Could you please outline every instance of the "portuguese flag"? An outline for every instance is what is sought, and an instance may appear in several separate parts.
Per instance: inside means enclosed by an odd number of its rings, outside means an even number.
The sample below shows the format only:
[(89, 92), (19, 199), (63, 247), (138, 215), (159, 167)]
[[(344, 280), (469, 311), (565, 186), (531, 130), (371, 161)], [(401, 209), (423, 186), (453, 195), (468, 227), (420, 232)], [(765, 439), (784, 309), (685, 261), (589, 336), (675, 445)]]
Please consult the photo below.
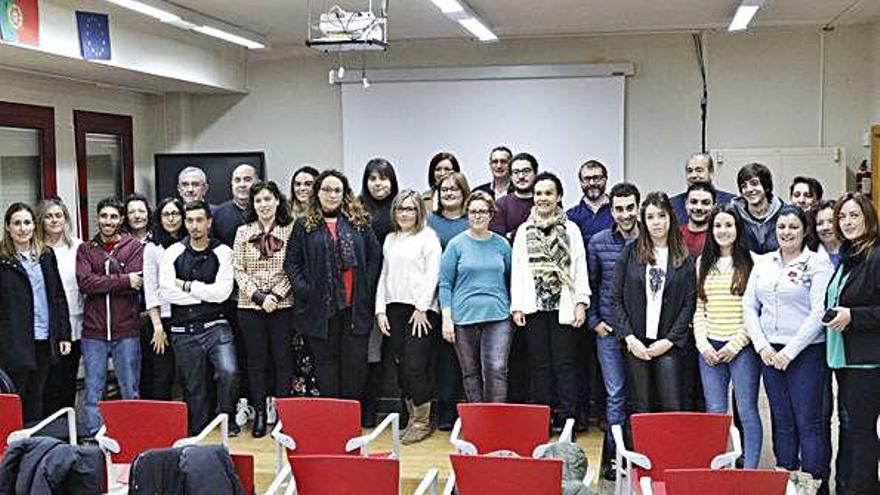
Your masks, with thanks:
[(0, 0), (0, 35), (4, 41), (21, 43), (35, 46), (39, 46), (39, 0)]

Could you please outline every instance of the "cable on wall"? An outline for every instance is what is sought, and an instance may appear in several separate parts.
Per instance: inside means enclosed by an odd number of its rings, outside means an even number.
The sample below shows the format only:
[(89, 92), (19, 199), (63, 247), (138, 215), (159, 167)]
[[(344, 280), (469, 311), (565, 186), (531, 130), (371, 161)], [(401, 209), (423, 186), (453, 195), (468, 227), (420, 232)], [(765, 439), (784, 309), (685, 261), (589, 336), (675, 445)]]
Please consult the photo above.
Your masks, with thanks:
[(702, 38), (700, 33), (694, 33), (692, 36), (693, 41), (702, 83), (702, 91), (700, 103), (701, 113), (701, 152), (707, 153), (707, 117), (708, 95), (706, 71)]

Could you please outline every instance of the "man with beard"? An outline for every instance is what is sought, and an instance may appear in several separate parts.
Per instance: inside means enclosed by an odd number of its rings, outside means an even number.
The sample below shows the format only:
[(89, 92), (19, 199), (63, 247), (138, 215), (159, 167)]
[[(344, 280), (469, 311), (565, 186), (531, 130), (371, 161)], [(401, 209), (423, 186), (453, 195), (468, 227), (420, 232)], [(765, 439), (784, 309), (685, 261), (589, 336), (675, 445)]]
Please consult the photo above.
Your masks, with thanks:
[(695, 260), (701, 253), (709, 227), (708, 222), (715, 204), (716, 192), (715, 188), (708, 182), (696, 182), (688, 186), (685, 206), (688, 220), (686, 224), (681, 224), (679, 228), (683, 239), (689, 251), (691, 258)]
[[(606, 193), (607, 177), (607, 168), (598, 160), (588, 160), (580, 166), (578, 176), (583, 195), (582, 200), (567, 212), (567, 217), (579, 227), (586, 248), (589, 244), (590, 239), (594, 234), (611, 227), (613, 223), (609, 200)], [(603, 415), (600, 411), (604, 411), (604, 388), (601, 383), (595, 347), (595, 335), (591, 332), (583, 332), (578, 342), (578, 354), (586, 357), (580, 363), (579, 417), (576, 423), (581, 430), (585, 430), (590, 416), (595, 416), (599, 421)]]
[(611, 437), (611, 425), (624, 425), (626, 421), (626, 370), (620, 346), (614, 334), (615, 320), (611, 302), (614, 268), (623, 248), (638, 237), (638, 221), (640, 198), (639, 190), (632, 184), (624, 182), (612, 187), (609, 197), (610, 213), (614, 225), (592, 236), (587, 249), (588, 271), (592, 293), (587, 315), (587, 325), (596, 335), (596, 351), (606, 394), (606, 419), (609, 426), (606, 430), (603, 444), (601, 474), (605, 479), (613, 480), (615, 473), (612, 464), (614, 457), (614, 443)]
[[(688, 186), (696, 182), (705, 182), (712, 183), (712, 177), (714, 173), (714, 161), (708, 153), (693, 153), (687, 161), (685, 169), (686, 175), (686, 181)], [(685, 206), (688, 193), (685, 191), (670, 198), (670, 201), (680, 226), (687, 223), (687, 212)], [(725, 191), (716, 189), (716, 202), (719, 204), (730, 204), (736, 195)]]
[(497, 146), (491, 150), (489, 160), (490, 169), (492, 177), (492, 180), (476, 187), (475, 190), (480, 190), (486, 192), (497, 201), (502, 197), (513, 191), (513, 185), (511, 181), (510, 162), (513, 154), (509, 148), (505, 146)]

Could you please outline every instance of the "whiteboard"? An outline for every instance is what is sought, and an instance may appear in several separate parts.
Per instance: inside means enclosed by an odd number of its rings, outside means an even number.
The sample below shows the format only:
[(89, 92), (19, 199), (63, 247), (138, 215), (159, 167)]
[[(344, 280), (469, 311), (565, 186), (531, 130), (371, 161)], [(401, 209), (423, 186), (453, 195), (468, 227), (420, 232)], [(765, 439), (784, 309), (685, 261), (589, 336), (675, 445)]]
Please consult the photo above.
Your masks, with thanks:
[(488, 157), (491, 148), (504, 144), (516, 152), (526, 151), (536, 156), (541, 170), (554, 171), (562, 180), (565, 191), (564, 202), (568, 207), (578, 202), (582, 194), (577, 175), (580, 164), (589, 159), (600, 160), (609, 169), (609, 185), (624, 179), (624, 116), (625, 76), (615, 75), (602, 77), (533, 78), (514, 79), (377, 82), (366, 88), (359, 84), (342, 84), (342, 117), (345, 170), (358, 189), (365, 162), (376, 156), (387, 158), (394, 164), (401, 188), (427, 189), (427, 169), (430, 158), (439, 151), (449, 151), (456, 155), (472, 188), (490, 180)]

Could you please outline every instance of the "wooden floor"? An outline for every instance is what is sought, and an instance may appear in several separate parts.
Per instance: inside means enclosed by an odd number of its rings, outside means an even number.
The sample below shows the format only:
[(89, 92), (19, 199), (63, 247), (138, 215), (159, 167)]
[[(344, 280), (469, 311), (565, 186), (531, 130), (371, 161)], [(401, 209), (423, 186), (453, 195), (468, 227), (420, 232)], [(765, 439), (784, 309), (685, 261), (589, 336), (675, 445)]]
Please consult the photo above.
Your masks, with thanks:
[[(448, 456), (453, 450), (449, 441), (449, 433), (437, 431), (429, 439), (414, 445), (401, 447), (400, 464), (402, 494), (411, 494), (429, 468), (435, 467), (439, 469), (442, 482), (444, 483), (450, 470)], [(256, 460), (256, 478), (257, 492), (261, 494), (270, 484), (274, 475), (274, 448), (270, 436), (259, 439), (252, 438), (249, 424), (243, 430), (239, 437), (230, 439), (230, 451), (255, 454)], [(589, 466), (598, 471), (599, 458), (601, 449), (602, 432), (593, 427), (589, 432), (578, 435), (577, 440), (589, 457)], [(390, 451), (390, 433), (384, 433), (377, 441), (375, 448), (369, 449), (374, 452)], [(364, 434), (371, 430), (365, 429)]]

